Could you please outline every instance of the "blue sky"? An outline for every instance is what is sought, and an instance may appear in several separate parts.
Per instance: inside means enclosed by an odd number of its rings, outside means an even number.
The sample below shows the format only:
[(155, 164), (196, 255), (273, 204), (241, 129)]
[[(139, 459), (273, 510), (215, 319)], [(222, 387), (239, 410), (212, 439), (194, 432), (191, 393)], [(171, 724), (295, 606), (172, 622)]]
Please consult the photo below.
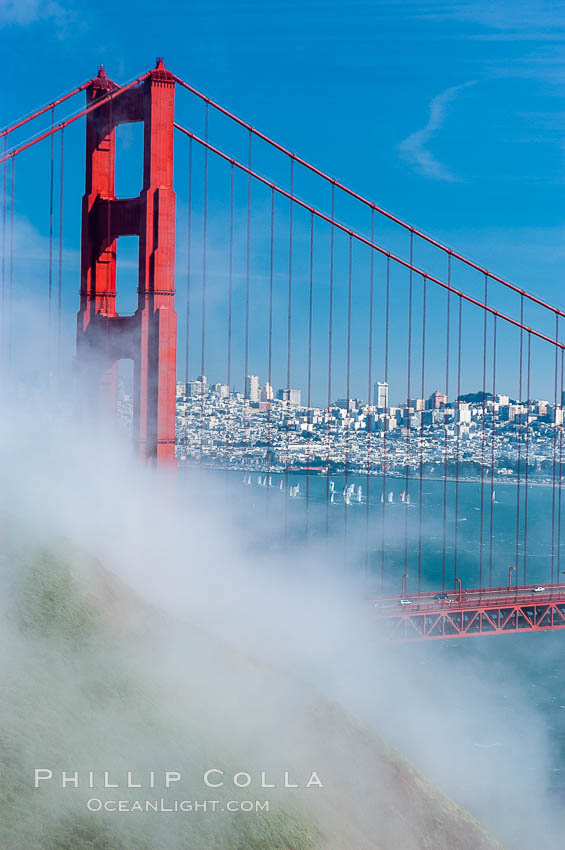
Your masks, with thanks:
[[(563, 307), (564, 246), (565, 3), (557, 2), (387, 2), (356, 0), (345, 2), (179, 2), (49, 2), (0, 0), (0, 35), (3, 59), (10, 83), (2, 93), (2, 125), (92, 75), (100, 62), (117, 81), (128, 80), (152, 65), (156, 55), (163, 55), (169, 68), (243, 118), (368, 197), (498, 273)], [(45, 210), (30, 201), (24, 213), (39, 236), (46, 236)], [(72, 153), (64, 205), (71, 212), (80, 181), (72, 183), (72, 156), (80, 172), (80, 143)], [(71, 315), (76, 289), (66, 279), (65, 306)], [(353, 390), (362, 395), (365, 380), (358, 365)], [(221, 189), (211, 185), (211, 207), (221, 205)], [(135, 147), (135, 136), (123, 135), (124, 152)], [(362, 326), (352, 325), (362, 351)], [(178, 188), (180, 217), (187, 200)], [(77, 230), (67, 223), (71, 244)], [(295, 381), (305, 381), (299, 365)], [(259, 353), (254, 370), (262, 368)]]

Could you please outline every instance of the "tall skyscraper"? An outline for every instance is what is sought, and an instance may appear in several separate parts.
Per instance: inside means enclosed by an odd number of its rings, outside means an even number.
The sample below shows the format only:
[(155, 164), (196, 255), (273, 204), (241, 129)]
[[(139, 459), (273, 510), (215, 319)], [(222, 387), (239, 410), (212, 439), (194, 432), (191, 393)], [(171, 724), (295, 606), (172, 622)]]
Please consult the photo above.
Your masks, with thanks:
[(269, 382), (266, 382), (264, 387), (261, 390), (261, 401), (265, 402), (272, 401), (274, 397), (272, 386)]
[(254, 402), (259, 402), (260, 398), (259, 393), (259, 380), (258, 376), (254, 375), (248, 375), (246, 381), (246, 397), (249, 401)]
[(379, 381), (374, 384), (374, 400), (375, 404), (378, 409), (388, 409), (388, 383)]

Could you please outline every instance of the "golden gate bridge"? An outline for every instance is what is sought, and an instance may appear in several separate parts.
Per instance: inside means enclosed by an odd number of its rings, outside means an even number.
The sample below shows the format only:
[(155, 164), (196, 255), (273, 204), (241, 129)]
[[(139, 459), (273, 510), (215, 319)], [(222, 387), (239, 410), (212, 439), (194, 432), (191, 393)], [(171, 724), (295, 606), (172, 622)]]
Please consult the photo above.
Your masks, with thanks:
[[(353, 473), (349, 400), (362, 384), (367, 392), (367, 421), (363, 469), (367, 567), (377, 586), (368, 601), (390, 639), (432, 639), (564, 628), (565, 585), (561, 580), (561, 541), (564, 342), (559, 339), (562, 310), (476, 263), (379, 206), (244, 121), (165, 68), (160, 58), (155, 68), (120, 86), (104, 71), (2, 130), (1, 291), (1, 351), (6, 370), (18, 370), (13, 314), (27, 257), (16, 249), (18, 219), (38, 200), (39, 186), (44, 182), (48, 249), (41, 277), (46, 301), (48, 369), (61, 368), (61, 341), (65, 331), (65, 233), (81, 245), (75, 372), (80, 418), (91, 423), (116, 411), (119, 360), (133, 360), (133, 437), (139, 457), (152, 464), (174, 466), (177, 371), (177, 310), (184, 330), (184, 383), (188, 384), (191, 366), (204, 376), (210, 364), (228, 389), (224, 401), (227, 425), (223, 457), (227, 471), (234, 466), (229, 434), (231, 389), (236, 374), (243, 377), (244, 409), (249, 413), (248, 373), (260, 363), (271, 388), (276, 374), (286, 389), (285, 494), (293, 467), (288, 429), (291, 387), (298, 374), (306, 382), (306, 513), (308, 517), (312, 475), (320, 476), (320, 457), (324, 462), (326, 535), (336, 532), (332, 478), (332, 401), (342, 394), (346, 400), (343, 475), (346, 491)], [(426, 532), (425, 418), (418, 404), (441, 376), (442, 504), (433, 512), (442, 534), (435, 586), (424, 574), (423, 542)], [(550, 498), (547, 558), (533, 581), (530, 552), (533, 424), (533, 387), (542, 383), (551, 390), (546, 415), (549, 451), (545, 461)], [(462, 380), (478, 381), (482, 416), (477, 426), (480, 510), (472, 581), (461, 569), (461, 509), (466, 438)], [(502, 416), (496, 397), (502, 381), (515, 389), (514, 533), (502, 563), (495, 515), (496, 431)], [(116, 131), (123, 124), (143, 125), (140, 194), (124, 198), (116, 195)], [(138, 238), (137, 309), (127, 316), (118, 312), (118, 240), (129, 235)], [(85, 168), (80, 227), (77, 199), (69, 209), (64, 187), (69, 180), (68, 137), (74, 127), (84, 134)], [(378, 410), (373, 387), (377, 376), (402, 387), (404, 410), (400, 441), (391, 437), (389, 400)], [(392, 478), (402, 479), (406, 499), (394, 532), (401, 535), (400, 556), (391, 556), (387, 542), (388, 487)], [(315, 402), (326, 411), (324, 439), (313, 445), (312, 420)], [(183, 268), (179, 259), (176, 202), (180, 185), (183, 205)], [(271, 401), (267, 401), (266, 476), (271, 472)], [(202, 394), (200, 464), (206, 455), (204, 398)], [(84, 91), (86, 106), (59, 116)], [(179, 277), (183, 280), (183, 302), (174, 306)], [(50, 126), (33, 133), (34, 122), (45, 116)], [(243, 469), (250, 458), (246, 435), (243, 448)], [(348, 509), (344, 503), (342, 524), (346, 536)], [(455, 448), (451, 459), (447, 444), (452, 437)]]

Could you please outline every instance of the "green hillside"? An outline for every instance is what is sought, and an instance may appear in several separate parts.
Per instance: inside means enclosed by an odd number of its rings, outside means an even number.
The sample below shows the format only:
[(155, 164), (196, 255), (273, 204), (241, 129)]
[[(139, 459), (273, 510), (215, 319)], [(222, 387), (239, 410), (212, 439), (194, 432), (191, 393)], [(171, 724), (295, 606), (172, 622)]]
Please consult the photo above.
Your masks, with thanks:
[[(493, 850), (498, 847), (463, 810), (447, 799), (391, 747), (287, 673), (238, 654), (189, 625), (173, 623), (141, 601), (104, 568), (67, 543), (33, 548), (12, 528), (4, 527), (3, 566), (5, 589), (3, 682), (0, 717), (0, 847), (4, 850), (316, 850), (444, 850)], [(85, 804), (89, 798), (114, 799), (125, 800), (154, 798), (220, 801), (220, 810), (228, 800), (270, 800), (270, 812), (90, 813)], [(170, 769), (182, 772), (182, 789), (99, 789), (98, 780), (106, 769), (121, 778), (130, 769), (137, 777)], [(201, 778), (209, 767), (221, 767), (228, 778), (243, 769), (255, 777), (251, 788), (206, 789)], [(81, 787), (61, 789), (55, 780), (33, 789), (34, 768), (79, 771)], [(284, 790), (279, 780), (283, 768), (302, 780), (315, 768), (324, 780), (324, 789)], [(280, 787), (265, 792), (254, 781), (267, 766)], [(94, 771), (97, 788), (86, 788), (87, 771)]]

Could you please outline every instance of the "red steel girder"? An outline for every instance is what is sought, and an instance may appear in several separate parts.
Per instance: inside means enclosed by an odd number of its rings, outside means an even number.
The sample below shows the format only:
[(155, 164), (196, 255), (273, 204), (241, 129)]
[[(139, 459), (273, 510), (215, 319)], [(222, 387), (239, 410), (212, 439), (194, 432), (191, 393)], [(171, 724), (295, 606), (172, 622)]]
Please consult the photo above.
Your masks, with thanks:
[(450, 601), (434, 600), (430, 593), (415, 597), (410, 604), (401, 605), (399, 598), (387, 601), (373, 600), (377, 620), (382, 626), (386, 639), (396, 641), (432, 640), (534, 631), (543, 631), (565, 628), (565, 587), (559, 584), (534, 595), (534, 587), (519, 587), (506, 592), (506, 596), (496, 601), (493, 597), (504, 589), (498, 588), (493, 591), (468, 591), (466, 595), (459, 599), (457, 594), (450, 595)]

